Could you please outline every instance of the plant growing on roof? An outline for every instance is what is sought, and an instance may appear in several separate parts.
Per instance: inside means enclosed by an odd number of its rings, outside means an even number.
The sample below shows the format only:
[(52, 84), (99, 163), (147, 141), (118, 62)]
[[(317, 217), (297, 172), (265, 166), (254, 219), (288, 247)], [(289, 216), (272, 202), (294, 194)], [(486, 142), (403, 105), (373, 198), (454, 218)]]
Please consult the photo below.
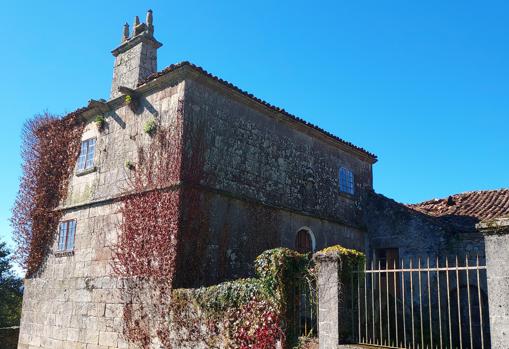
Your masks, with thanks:
[(103, 130), (104, 127), (106, 123), (106, 120), (104, 116), (102, 115), (97, 115), (95, 118), (95, 122), (97, 127), (100, 131)]
[(155, 118), (153, 117), (150, 118), (150, 119), (146, 121), (143, 128), (145, 133), (152, 136), (155, 132), (157, 128), (157, 122)]

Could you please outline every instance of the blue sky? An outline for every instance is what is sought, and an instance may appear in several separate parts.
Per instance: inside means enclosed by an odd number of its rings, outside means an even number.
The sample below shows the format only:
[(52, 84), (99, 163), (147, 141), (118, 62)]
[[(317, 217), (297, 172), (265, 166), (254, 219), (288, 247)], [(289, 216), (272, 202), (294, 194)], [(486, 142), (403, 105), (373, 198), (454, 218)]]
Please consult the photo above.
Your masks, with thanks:
[(509, 45), (509, 3), (505, 1), (397, 1), (361, 0), (320, 2), (300, 1), (180, 1), (73, 1), (3, 2), (0, 8), (0, 21), (2, 25), (0, 62), (2, 81), (0, 86), (2, 134), (0, 138), (0, 238), (9, 240), (10, 230), (8, 220), (21, 173), (19, 152), (21, 127), (26, 119), (46, 110), (60, 115), (87, 104), (88, 99), (107, 98), (111, 82), (113, 59), (110, 52), (119, 42), (124, 21), (132, 22), (135, 15), (144, 18), (147, 8), (154, 9), (155, 37), (165, 45), (159, 51), (159, 68), (184, 60), (188, 60), (256, 95), (377, 154), (380, 161), (374, 166), (374, 184), (376, 191), (403, 202), (416, 202), (460, 192), (509, 186)]

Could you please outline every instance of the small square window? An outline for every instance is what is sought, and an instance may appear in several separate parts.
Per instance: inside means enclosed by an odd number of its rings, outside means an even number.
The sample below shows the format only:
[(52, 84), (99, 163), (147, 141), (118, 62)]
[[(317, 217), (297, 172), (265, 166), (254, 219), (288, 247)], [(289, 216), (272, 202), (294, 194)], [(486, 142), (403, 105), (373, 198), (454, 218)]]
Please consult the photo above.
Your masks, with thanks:
[(78, 171), (84, 171), (93, 168), (94, 164), (94, 159), (96, 140), (97, 139), (94, 138), (82, 141), (81, 146), (80, 155), (79, 155), (77, 167)]
[(339, 187), (341, 192), (347, 193), (353, 195), (354, 193), (354, 187), (355, 185), (353, 172), (347, 168), (341, 167), (339, 171)]
[(72, 251), (74, 248), (75, 235), (76, 227), (76, 220), (70, 220), (68, 221), (60, 222), (59, 229), (58, 251)]

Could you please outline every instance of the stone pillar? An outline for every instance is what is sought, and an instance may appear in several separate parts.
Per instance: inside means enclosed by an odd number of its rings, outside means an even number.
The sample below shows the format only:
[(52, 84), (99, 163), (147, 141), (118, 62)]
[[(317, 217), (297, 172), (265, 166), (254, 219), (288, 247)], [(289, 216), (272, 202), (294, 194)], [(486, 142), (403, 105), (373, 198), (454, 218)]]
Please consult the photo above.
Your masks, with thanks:
[(486, 260), (488, 291), (488, 300), (490, 320), (490, 332), (492, 349), (505, 349), (509, 347), (509, 218), (506, 218), (478, 224), (478, 229), (484, 233), (485, 239)]
[(351, 299), (350, 275), (347, 271), (358, 264), (358, 258), (364, 258), (363, 254), (357, 251), (344, 249), (340, 246), (333, 246), (315, 254), (314, 258), (317, 265), (318, 309), (318, 322), (319, 349), (326, 349), (336, 348), (339, 343), (348, 343), (352, 341), (353, 333), (352, 335), (351, 310), (349, 306)]
[(339, 342), (339, 295), (341, 291), (339, 281), (339, 268), (340, 262), (338, 256), (331, 256), (324, 254), (318, 254), (314, 257), (317, 263), (318, 277), (317, 276), (318, 297), (318, 307), (319, 349), (326, 349), (335, 348)]

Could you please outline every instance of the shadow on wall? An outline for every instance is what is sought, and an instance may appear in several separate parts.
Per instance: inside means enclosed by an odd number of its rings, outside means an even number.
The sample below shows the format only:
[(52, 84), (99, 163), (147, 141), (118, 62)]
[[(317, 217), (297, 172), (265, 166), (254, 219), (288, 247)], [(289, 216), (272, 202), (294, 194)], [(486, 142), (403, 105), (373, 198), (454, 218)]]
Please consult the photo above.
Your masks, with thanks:
[(16, 349), (18, 345), (19, 331), (19, 327), (10, 327), (8, 328), (0, 328), (0, 341), (2, 348), (7, 349)]
[(481, 236), (474, 227), (479, 221), (477, 217), (457, 215), (431, 216), (374, 192), (369, 192), (362, 200), (364, 219), (368, 233), (368, 255), (373, 256), (377, 249), (399, 248), (399, 258), (418, 257), (418, 256), (463, 255), (467, 254), (484, 256), (484, 242)]

